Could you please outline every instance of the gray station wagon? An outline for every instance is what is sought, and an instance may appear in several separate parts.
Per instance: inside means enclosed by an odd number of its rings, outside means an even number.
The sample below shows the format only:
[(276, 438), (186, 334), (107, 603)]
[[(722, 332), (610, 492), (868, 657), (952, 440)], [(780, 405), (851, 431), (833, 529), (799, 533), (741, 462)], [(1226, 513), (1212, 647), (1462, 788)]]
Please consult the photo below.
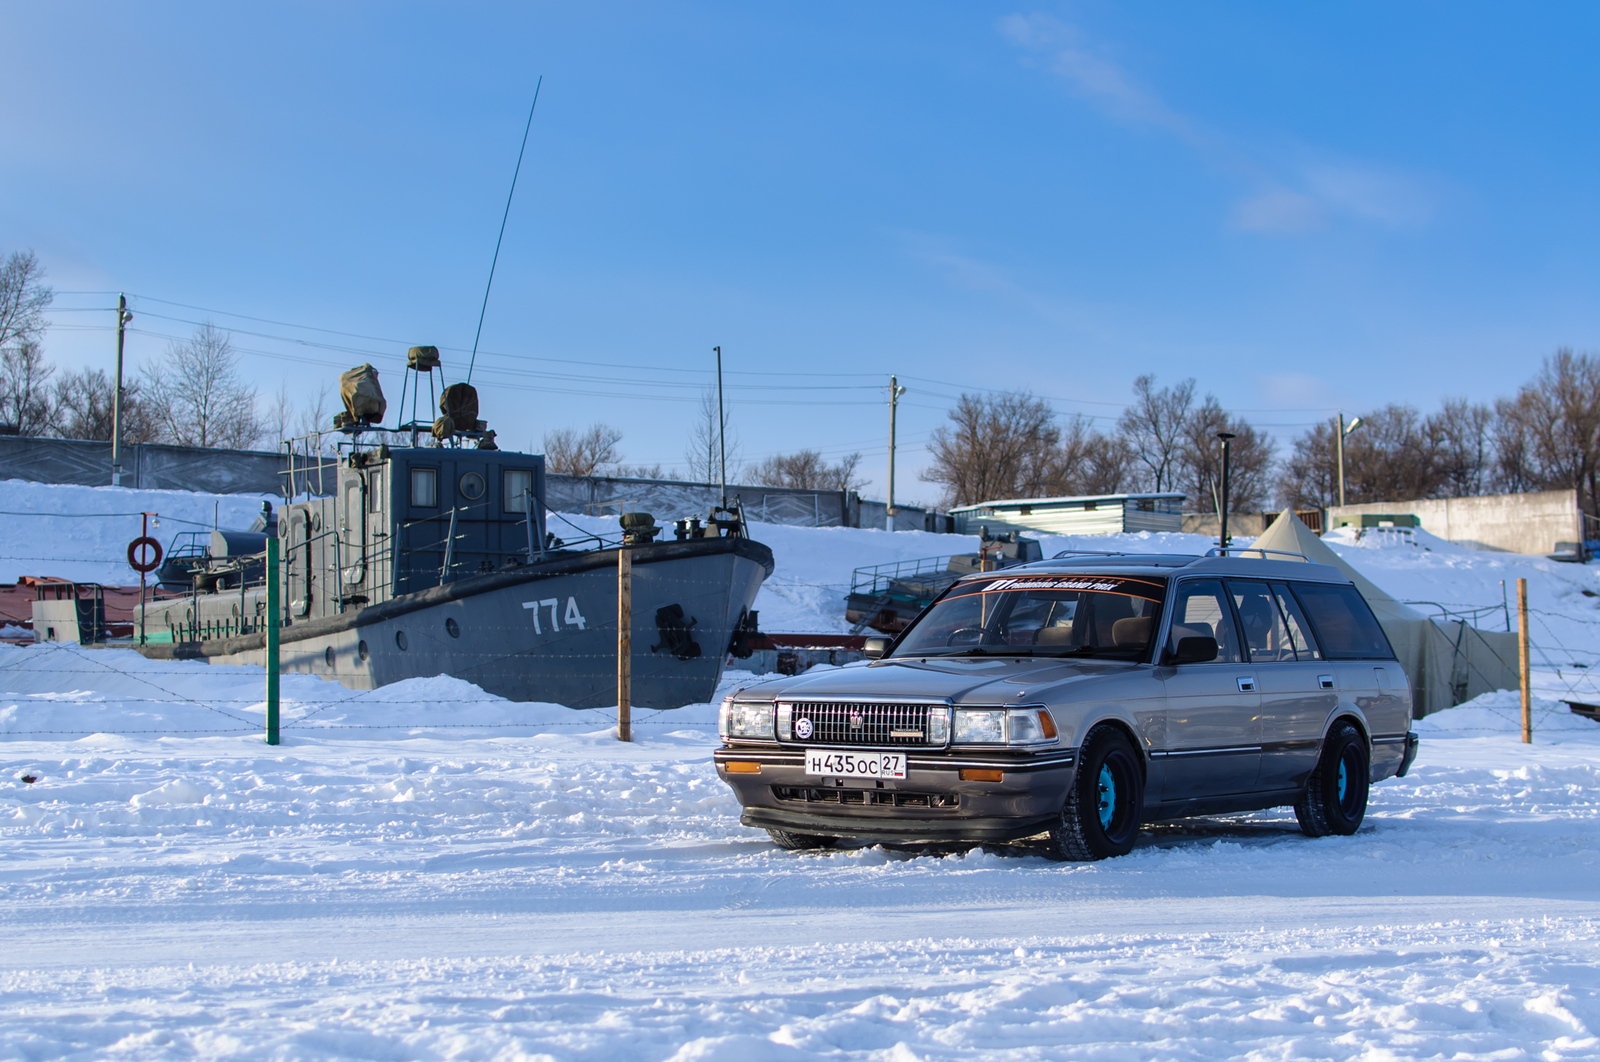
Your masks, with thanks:
[(1214, 553), (1205, 557), (1166, 555), (1073, 555), (961, 579), (893, 640), (868, 639), (868, 663), (754, 685), (729, 696), (721, 706), (716, 768), (743, 805), (742, 823), (764, 829), (785, 849), (822, 848), (844, 838), (915, 844), (998, 842), (1038, 836), (1054, 858), (1089, 861), (1130, 851), (1142, 822), (1291, 805), (1306, 835), (1354, 834), (1365, 815), (1369, 783), (1405, 774), (1417, 752), (1409, 684), (1382, 629), (1356, 588), (1335, 568), (1292, 559), (1262, 559)]

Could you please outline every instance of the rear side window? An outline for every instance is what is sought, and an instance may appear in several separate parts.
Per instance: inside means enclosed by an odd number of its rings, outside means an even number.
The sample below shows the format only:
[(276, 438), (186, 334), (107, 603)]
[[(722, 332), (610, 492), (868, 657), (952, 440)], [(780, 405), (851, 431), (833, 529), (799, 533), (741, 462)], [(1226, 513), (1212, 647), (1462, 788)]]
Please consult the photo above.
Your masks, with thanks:
[(1298, 603), (1294, 598), (1287, 585), (1283, 583), (1272, 583), (1273, 592), (1286, 620), (1288, 632), (1296, 650), (1298, 660), (1305, 661), (1321, 659), (1320, 652), (1310, 632), (1310, 628)]
[(1252, 662), (1296, 661), (1296, 648), (1282, 614), (1267, 584), (1263, 582), (1229, 580), (1228, 587), (1231, 592)]
[(1316, 634), (1325, 656), (1329, 659), (1394, 659), (1394, 654), (1382, 629), (1365, 601), (1353, 585), (1297, 583), (1292, 588)]

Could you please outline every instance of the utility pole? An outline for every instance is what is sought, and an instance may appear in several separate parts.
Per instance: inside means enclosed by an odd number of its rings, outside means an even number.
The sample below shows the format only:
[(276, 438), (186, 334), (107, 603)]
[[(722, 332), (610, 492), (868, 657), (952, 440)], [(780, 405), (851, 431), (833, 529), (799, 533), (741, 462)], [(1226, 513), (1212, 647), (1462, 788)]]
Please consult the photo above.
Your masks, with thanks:
[(123, 371), (125, 336), (126, 325), (131, 321), (132, 315), (126, 310), (126, 299), (124, 294), (119, 294), (118, 303), (117, 346), (115, 384), (113, 399), (112, 452), (112, 486), (121, 486), (122, 468), (120, 454), (121, 419), (121, 409), (123, 394)]
[(897, 376), (891, 375), (889, 390), (889, 447), (886, 531), (894, 532), (896, 509), (894, 499), (896, 444), (896, 419), (898, 398), (906, 393), (906, 388), (899, 386), (897, 382)]
[(726, 490), (725, 415), (724, 411), (721, 349), (719, 345), (714, 348), (717, 366), (718, 408), (718, 435), (721, 496), (721, 504), (723, 509), (727, 508)]
[(1218, 432), (1217, 437), (1222, 443), (1221, 493), (1219, 546), (1225, 554), (1230, 545), (1230, 538), (1228, 532), (1229, 490), (1230, 488), (1230, 443), (1237, 435), (1227, 432)]

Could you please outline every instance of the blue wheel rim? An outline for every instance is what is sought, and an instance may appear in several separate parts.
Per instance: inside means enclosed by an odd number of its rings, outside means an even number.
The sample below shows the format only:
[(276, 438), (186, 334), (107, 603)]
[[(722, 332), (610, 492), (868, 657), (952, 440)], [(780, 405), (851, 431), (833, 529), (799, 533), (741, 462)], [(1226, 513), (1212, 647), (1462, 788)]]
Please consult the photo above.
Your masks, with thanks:
[(1109, 765), (1103, 765), (1099, 773), (1098, 784), (1098, 816), (1102, 829), (1109, 829), (1116, 809), (1117, 794), (1115, 778)]
[(1344, 805), (1346, 801), (1348, 788), (1348, 769), (1344, 758), (1342, 756), (1339, 763), (1338, 784), (1338, 800), (1341, 805)]

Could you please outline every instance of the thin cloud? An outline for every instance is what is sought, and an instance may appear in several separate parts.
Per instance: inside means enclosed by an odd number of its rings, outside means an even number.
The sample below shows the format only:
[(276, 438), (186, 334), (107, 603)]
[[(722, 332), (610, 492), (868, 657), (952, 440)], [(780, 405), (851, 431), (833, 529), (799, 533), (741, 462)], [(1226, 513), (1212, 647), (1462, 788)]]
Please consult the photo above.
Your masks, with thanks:
[(1189, 123), (1164, 103), (1155, 93), (1140, 85), (1114, 61), (1093, 51), (1077, 29), (1050, 15), (1006, 15), (999, 23), (1000, 32), (1018, 47), (1046, 56), (1051, 71), (1061, 77), (1077, 95), (1092, 102), (1112, 118), (1129, 123), (1154, 126), (1188, 139), (1195, 136)]
[(1239, 149), (1174, 108), (1089, 41), (1080, 29), (1045, 14), (1013, 14), (998, 20), (1000, 34), (1028, 55), (1042, 58), (1044, 66), (1075, 93), (1114, 121), (1157, 129), (1175, 137), (1201, 153), (1208, 163), (1235, 174), (1256, 187), (1233, 204), (1228, 222), (1238, 230), (1272, 236), (1296, 236), (1321, 230), (1340, 218), (1396, 229), (1428, 225), (1435, 213), (1433, 198), (1418, 180), (1395, 170), (1354, 162), (1260, 163), (1251, 152)]

